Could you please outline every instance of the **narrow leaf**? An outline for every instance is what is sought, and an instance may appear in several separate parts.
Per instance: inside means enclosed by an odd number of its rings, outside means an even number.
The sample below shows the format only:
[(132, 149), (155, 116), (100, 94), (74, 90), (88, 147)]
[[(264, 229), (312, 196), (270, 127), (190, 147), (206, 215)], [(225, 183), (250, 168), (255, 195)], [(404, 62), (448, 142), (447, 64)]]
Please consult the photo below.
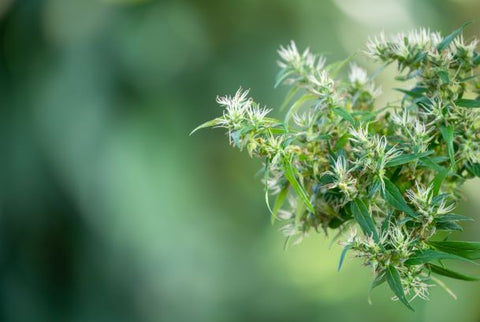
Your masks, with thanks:
[(394, 90), (398, 91), (404, 94), (413, 98), (416, 98), (424, 96), (422, 95), (429, 89), (422, 87), (416, 87), (409, 90), (408, 90), (400, 88), (394, 88)]
[(342, 251), (339, 262), (337, 271), (340, 271), (344, 260), (347, 253), (352, 247), (352, 245), (350, 244), (346, 246), (345, 246), (343, 250)]
[(350, 113), (344, 108), (340, 107), (335, 107), (333, 110), (336, 114), (349, 122), (353, 125), (356, 123), (354, 119)]
[(307, 207), (309, 211), (313, 213), (315, 212), (314, 208), (309, 199), (304, 189), (298, 181), (297, 182), (296, 175), (296, 169), (293, 168), (290, 161), (286, 159), (284, 163), (284, 173), (285, 177), (289, 182), (297, 193), (299, 197)]
[(474, 175), (477, 177), (480, 177), (480, 164), (478, 163), (476, 163), (472, 165), (467, 165), (468, 170)]
[(329, 73), (330, 77), (334, 77), (345, 67), (347, 63), (351, 61), (356, 54), (356, 52), (345, 59), (340, 61), (335, 62), (325, 67), (324, 69)]
[(449, 221), (447, 222), (436, 222), (436, 228), (437, 230), (450, 231), (463, 231), (463, 227), (458, 224), (455, 222)]
[(300, 97), (290, 108), (287, 112), (283, 123), (288, 124), (289, 121), (291, 117), (306, 101), (316, 99), (316, 96), (312, 95), (314, 94), (307, 93)]
[(375, 241), (379, 242), (378, 232), (374, 222), (363, 200), (355, 199), (351, 204), (351, 210), (354, 217), (360, 226), (365, 235), (372, 236)]
[(460, 99), (456, 101), (455, 102), (455, 103), (457, 106), (469, 108), (480, 108), (480, 100), (464, 99)]
[(409, 259), (405, 261), (405, 265), (418, 265), (431, 262), (433, 261), (450, 259), (453, 260), (458, 260), (472, 262), (462, 257), (448, 253), (431, 249), (425, 249), (423, 250), (419, 250), (409, 257)]
[(283, 69), (281, 70), (280, 70), (275, 79), (276, 79), (276, 81), (274, 85), (274, 88), (276, 88), (288, 77), (293, 73), (291, 71), (287, 72)]
[(370, 287), (370, 291), (371, 291), (385, 282), (386, 282), (386, 274), (380, 274), (376, 276)]
[(340, 137), (335, 144), (335, 149), (339, 150), (343, 149), (348, 142), (350, 137), (350, 134), (348, 133), (346, 133)]
[(191, 135), (195, 133), (197, 131), (204, 128), (216, 126), (220, 124), (221, 120), (222, 119), (217, 118), (212, 120), (211, 120), (204, 123), (195, 128), (193, 131), (191, 131), (189, 135)]
[(462, 31), (465, 27), (471, 23), (472, 22), (466, 22), (459, 28), (453, 32), (449, 35), (444, 38), (437, 46), (437, 50), (440, 51), (441, 51), (448, 47), (452, 42)]
[(455, 168), (455, 164), (454, 149), (453, 145), (454, 131), (453, 126), (441, 126), (440, 128), (444, 141), (446, 142), (448, 154), (450, 159), (452, 169), (453, 168)]
[(449, 159), (447, 158), (449, 157), (442, 157), (441, 159), (437, 157), (425, 157), (427, 158), (422, 158), (420, 161), (421, 165), (427, 168), (435, 171), (440, 172), (445, 169), (445, 168), (439, 165), (438, 163), (441, 163)]
[(392, 183), (388, 178), (384, 178), (385, 188), (384, 198), (388, 203), (397, 209), (404, 212), (411, 217), (417, 217), (417, 214), (409, 207), (402, 194), (396, 185)]
[(461, 215), (455, 214), (442, 214), (444, 215), (439, 215), (435, 217), (435, 221), (437, 222), (441, 222), (460, 221), (473, 221), (473, 218)]
[(280, 108), (280, 110), (283, 110), (288, 104), (292, 99), (298, 91), (300, 89), (297, 87), (292, 87), (289, 91), (285, 97), (285, 98)]
[(391, 289), (401, 302), (411, 310), (414, 311), (414, 310), (410, 305), (404, 293), (404, 290), (402, 285), (400, 276), (398, 272), (395, 267), (391, 266), (388, 266), (386, 270), (386, 279)]
[(283, 204), (288, 194), (289, 186), (289, 184), (288, 184), (284, 186), (277, 196), (271, 214), (271, 219), (272, 225), (277, 218), (277, 215)]
[(449, 169), (445, 168), (441, 168), (441, 169), (435, 177), (432, 182), (433, 189), (432, 190), (433, 196), (439, 195), (438, 194), (439, 192), (443, 182), (446, 177), (450, 171)]
[(405, 164), (417, 159), (422, 158), (431, 154), (433, 152), (430, 151), (422, 153), (407, 154), (403, 154), (396, 157), (387, 162), (385, 166), (388, 167), (392, 167)]
[(442, 267), (437, 265), (431, 264), (430, 263), (430, 268), (432, 272), (437, 274), (455, 279), (467, 281), (476, 281), (480, 280), (480, 277), (467, 275), (451, 270)]
[(440, 76), (440, 80), (441, 79), (443, 83), (447, 84), (451, 83), (450, 82), (449, 76), (447, 71), (443, 70), (440, 70), (436, 73)]
[(475, 260), (480, 259), (480, 242), (460, 241), (430, 241), (429, 244), (439, 250), (448, 253), (460, 256), (471, 260)]

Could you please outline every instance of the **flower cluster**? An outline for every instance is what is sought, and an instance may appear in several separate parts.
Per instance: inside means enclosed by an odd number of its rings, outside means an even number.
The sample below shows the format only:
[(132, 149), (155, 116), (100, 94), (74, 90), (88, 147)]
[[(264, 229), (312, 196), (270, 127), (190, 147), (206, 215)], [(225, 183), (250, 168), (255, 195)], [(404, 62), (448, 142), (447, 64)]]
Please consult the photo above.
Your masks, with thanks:
[[(383, 34), (368, 40), (366, 55), (387, 65), (396, 62), (399, 72), (397, 80), (415, 84), (411, 87), (398, 89), (403, 99), (392, 101), (385, 106), (378, 106), (375, 99), (380, 95), (380, 90), (366, 70), (351, 62), (347, 79), (335, 77), (348, 60), (328, 65), (322, 57), (312, 54), (308, 48), (301, 54), (294, 43), (280, 49), (278, 84), (293, 86), (283, 106), (290, 106), (283, 121), (268, 118), (269, 110), (254, 102), (242, 88), (233, 96), (218, 97), (217, 101), (225, 110), (223, 115), (198, 127), (222, 127), (227, 129), (231, 144), (264, 161), (264, 180), (267, 204), (273, 221), (282, 221), (284, 234), (296, 244), (310, 232), (339, 230), (341, 236), (350, 227), (354, 232), (341, 243), (344, 247), (340, 262), (340, 267), (347, 252), (351, 252), (370, 268), (375, 276), (372, 288), (386, 282), (394, 294), (393, 298), (411, 308), (410, 301), (416, 298), (427, 299), (430, 287), (435, 284), (446, 287), (435, 275), (465, 280), (476, 279), (446, 268), (442, 260), (459, 260), (468, 261), (480, 259), (480, 243), (447, 240), (452, 232), (462, 230), (460, 223), (471, 218), (453, 213), (456, 202), (461, 196), (460, 188), (466, 180), (480, 175), (480, 82), (475, 71), (480, 63), (480, 55), (476, 50), (477, 40), (466, 42), (461, 33), (463, 27), (444, 37), (438, 32), (420, 29), (387, 37)], [(275, 203), (270, 205), (270, 196), (275, 196)]]

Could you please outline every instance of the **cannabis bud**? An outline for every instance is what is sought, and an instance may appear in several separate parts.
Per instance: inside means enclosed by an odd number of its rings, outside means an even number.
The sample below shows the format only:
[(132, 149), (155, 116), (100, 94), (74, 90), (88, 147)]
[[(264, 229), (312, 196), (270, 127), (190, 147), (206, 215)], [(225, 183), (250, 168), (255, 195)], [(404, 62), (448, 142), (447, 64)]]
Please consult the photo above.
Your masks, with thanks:
[[(394, 297), (411, 309), (410, 301), (417, 297), (427, 299), (431, 285), (437, 284), (455, 296), (436, 275), (469, 281), (479, 279), (447, 268), (443, 261), (456, 260), (470, 262), (480, 258), (480, 243), (449, 240), (450, 233), (463, 230), (459, 223), (472, 218), (453, 213), (456, 203), (462, 196), (460, 188), (466, 180), (480, 176), (480, 83), (474, 71), (480, 63), (480, 55), (476, 50), (477, 41), (465, 42), (462, 34), (463, 26), (446, 37), (437, 32), (421, 29), (388, 37), (382, 34), (368, 41), (364, 53), (370, 58), (383, 64), (373, 76), (352, 62), (348, 78), (340, 80), (336, 77), (352, 58), (326, 66), (324, 58), (313, 54), (307, 49), (301, 53), (293, 42), (279, 50), (281, 68), (275, 86), (282, 84), (292, 86), (283, 106), (290, 106), (283, 121), (267, 117), (270, 110), (255, 102), (240, 88), (234, 96), (217, 97), (217, 102), (225, 109), (222, 116), (203, 124), (197, 128), (220, 127), (227, 128), (230, 144), (264, 161), (264, 181), (267, 204), (272, 220), (284, 222), (283, 233), (296, 244), (310, 232), (337, 230), (346, 239), (339, 243), (344, 246), (339, 265), (339, 270), (346, 254), (350, 251), (372, 269), (374, 276), (372, 288), (386, 282), (394, 293)], [(374, 81), (375, 75), (392, 62), (397, 64), (399, 74), (395, 80), (415, 85), (410, 88), (398, 88), (400, 98), (382, 106), (376, 106), (376, 99), (381, 93)], [(269, 196), (276, 196), (275, 203), (270, 207)]]

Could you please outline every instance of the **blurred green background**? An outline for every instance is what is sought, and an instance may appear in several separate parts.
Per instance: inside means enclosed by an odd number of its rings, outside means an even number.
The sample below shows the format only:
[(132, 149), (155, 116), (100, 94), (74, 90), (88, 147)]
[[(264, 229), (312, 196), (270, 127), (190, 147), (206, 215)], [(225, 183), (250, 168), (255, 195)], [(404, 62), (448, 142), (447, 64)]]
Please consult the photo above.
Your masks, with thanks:
[[(389, 300), (391, 293), (384, 287), (372, 293), (373, 306), (366, 303), (372, 274), (356, 260), (349, 260), (339, 274), (336, 269), (340, 248), (321, 235), (312, 236), (300, 245), (283, 251), (283, 239), (277, 225), (271, 228), (259, 177), (253, 176), (262, 163), (229, 147), (223, 132), (206, 130), (189, 138), (188, 133), (199, 124), (222, 113), (215, 103), (216, 94), (232, 93), (241, 85), (252, 90), (251, 95), (272, 108), (279, 105), (287, 89), (273, 89), (278, 46), (291, 40), (325, 54), (329, 61), (339, 60), (361, 49), (368, 36), (381, 31), (400, 31), (423, 25), (448, 33), (467, 20), (478, 19), (480, 12), (479, 0), (424, 1), (414, 0), (206, 0), (200, 1), (80, 0), (0, 0), (0, 321), (434, 321), (480, 321), (480, 284), (447, 281), (459, 298), (456, 302), (438, 287), (432, 290), (431, 303), (415, 302), (416, 314)], [(469, 184), (470, 209), (480, 210), (478, 182)], [(464, 239), (480, 239), (480, 226), (478, 220), (465, 231)], [(467, 29), (466, 35), (480, 35), (479, 20)], [(387, 73), (380, 76), (387, 94), (392, 77)]]

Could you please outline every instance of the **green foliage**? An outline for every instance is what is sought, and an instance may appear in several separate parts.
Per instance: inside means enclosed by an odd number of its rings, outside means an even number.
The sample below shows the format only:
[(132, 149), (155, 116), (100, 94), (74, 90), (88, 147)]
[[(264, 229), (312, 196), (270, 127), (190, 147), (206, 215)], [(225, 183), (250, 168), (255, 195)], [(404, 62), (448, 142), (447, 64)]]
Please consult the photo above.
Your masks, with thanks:
[[(366, 56), (383, 63), (378, 72), (390, 63), (397, 63), (399, 74), (396, 80), (414, 82), (413, 88), (395, 88), (403, 97), (401, 101), (393, 101), (385, 106), (378, 106), (375, 99), (381, 93), (373, 81), (376, 75), (368, 76), (366, 71), (352, 62), (347, 80), (334, 78), (353, 57), (325, 66), (325, 59), (306, 50), (301, 54), (294, 43), (279, 50), (281, 68), (274, 86), (284, 84), (292, 86), (283, 105), (288, 108), (283, 122), (266, 117), (269, 111), (247, 97), (248, 91), (239, 90), (234, 96), (218, 97), (217, 102), (225, 108), (224, 115), (198, 127), (222, 127), (227, 129), (231, 144), (265, 161), (265, 186), (268, 209), (269, 194), (277, 196), (271, 219), (286, 221), (283, 231), (298, 242), (311, 231), (345, 230), (350, 226), (352, 234), (342, 243), (344, 247), (338, 267), (339, 271), (348, 251), (352, 252), (371, 268), (375, 276), (372, 289), (386, 281), (397, 299), (411, 309), (410, 301), (417, 297), (427, 299), (433, 282), (447, 289), (433, 274), (464, 280), (478, 279), (435, 264), (444, 260), (471, 261), (480, 258), (480, 245), (474, 242), (438, 241), (438, 232), (443, 230), (443, 234), (463, 230), (459, 223), (471, 218), (453, 213), (456, 201), (461, 197), (459, 189), (467, 179), (480, 175), (480, 127), (479, 100), (468, 98), (479, 94), (475, 71), (480, 62), (475, 40), (466, 44), (461, 33), (465, 25), (444, 38), (439, 33), (421, 29), (388, 37), (382, 34), (367, 42)], [(361, 234), (356, 232), (355, 225), (360, 226)], [(286, 209), (286, 198), (291, 208)]]

